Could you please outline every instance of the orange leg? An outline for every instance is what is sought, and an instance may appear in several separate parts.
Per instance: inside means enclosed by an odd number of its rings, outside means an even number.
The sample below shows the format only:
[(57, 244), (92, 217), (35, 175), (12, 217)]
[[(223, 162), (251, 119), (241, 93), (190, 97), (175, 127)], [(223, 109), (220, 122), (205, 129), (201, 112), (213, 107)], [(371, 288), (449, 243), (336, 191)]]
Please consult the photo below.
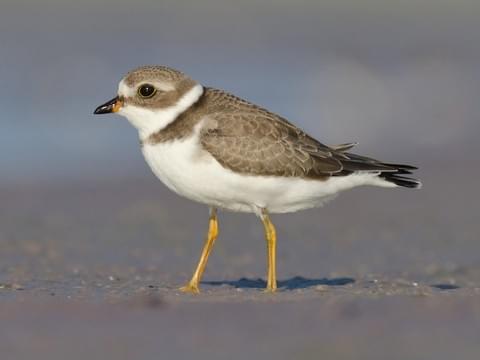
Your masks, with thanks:
[(216, 239), (218, 235), (218, 223), (217, 216), (215, 208), (211, 208), (210, 214), (208, 234), (202, 252), (199, 262), (195, 271), (190, 281), (184, 286), (179, 289), (184, 292), (199, 294), (198, 293), (200, 292), (199, 288), (199, 284), (201, 280), (203, 274), (210, 254), (213, 247)]
[(277, 288), (276, 271), (276, 231), (274, 226), (269, 217), (267, 212), (264, 210), (261, 217), (264, 226), (265, 232), (265, 236), (267, 244), (267, 261), (268, 265), (267, 272), (268, 270), (267, 281), (267, 286), (265, 290), (267, 292), (275, 292)]

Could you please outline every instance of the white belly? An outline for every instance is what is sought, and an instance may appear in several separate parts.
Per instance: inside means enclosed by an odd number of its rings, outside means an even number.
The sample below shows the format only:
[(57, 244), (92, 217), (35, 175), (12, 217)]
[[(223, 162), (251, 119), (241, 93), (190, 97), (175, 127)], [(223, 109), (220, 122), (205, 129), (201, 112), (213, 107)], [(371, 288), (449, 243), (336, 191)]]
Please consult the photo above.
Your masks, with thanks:
[(271, 213), (286, 213), (319, 206), (339, 192), (360, 185), (395, 186), (370, 173), (354, 174), (343, 177), (332, 177), (325, 181), (310, 180), (288, 177), (271, 177), (255, 176), (238, 174), (221, 166), (214, 158), (200, 147), (197, 137), (194, 135), (188, 139), (172, 141), (153, 145), (147, 144), (143, 145), (143, 153), (148, 164), (159, 179), (173, 191), (189, 199), (217, 207), (234, 211), (251, 212), (258, 212), (258, 209), (265, 208)]

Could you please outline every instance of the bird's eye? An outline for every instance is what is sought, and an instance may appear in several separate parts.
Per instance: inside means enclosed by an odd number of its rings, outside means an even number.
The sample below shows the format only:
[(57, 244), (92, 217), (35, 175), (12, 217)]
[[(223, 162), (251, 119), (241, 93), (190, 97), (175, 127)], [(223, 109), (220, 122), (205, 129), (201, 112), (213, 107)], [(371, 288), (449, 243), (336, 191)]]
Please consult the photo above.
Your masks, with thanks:
[(149, 84), (142, 84), (138, 89), (138, 94), (143, 98), (150, 98), (154, 96), (157, 91), (155, 87), (153, 85)]

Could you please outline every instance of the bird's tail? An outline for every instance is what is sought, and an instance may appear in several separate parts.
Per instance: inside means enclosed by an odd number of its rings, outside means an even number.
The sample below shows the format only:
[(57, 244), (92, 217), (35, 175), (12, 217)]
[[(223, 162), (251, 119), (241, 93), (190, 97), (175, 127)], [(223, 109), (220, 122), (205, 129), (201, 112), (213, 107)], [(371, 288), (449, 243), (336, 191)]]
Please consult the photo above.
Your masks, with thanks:
[(417, 167), (403, 164), (385, 163), (371, 158), (347, 152), (358, 143), (346, 143), (329, 147), (336, 153), (336, 159), (340, 161), (343, 167), (343, 170), (337, 174), (342, 175), (359, 172), (372, 172), (378, 174), (378, 176), (387, 182), (403, 187), (416, 189), (421, 188), (422, 184), (419, 180), (409, 177)]
[(419, 180), (407, 176), (412, 174), (412, 171), (417, 169), (417, 167), (409, 165), (399, 164), (392, 164), (386, 163), (382, 165), (384, 165), (392, 168), (397, 171), (389, 171), (381, 172), (379, 176), (385, 180), (399, 186), (408, 188), (412, 188), (416, 189), (421, 188), (422, 184)]

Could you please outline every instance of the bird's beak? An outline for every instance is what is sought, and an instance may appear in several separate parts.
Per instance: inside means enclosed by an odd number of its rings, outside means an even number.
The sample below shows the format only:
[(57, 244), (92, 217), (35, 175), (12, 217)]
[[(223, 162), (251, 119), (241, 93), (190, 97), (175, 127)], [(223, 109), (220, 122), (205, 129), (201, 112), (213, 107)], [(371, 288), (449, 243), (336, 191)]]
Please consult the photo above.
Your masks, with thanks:
[(118, 112), (123, 105), (123, 100), (119, 97), (118, 96), (113, 99), (100, 106), (95, 109), (94, 114), (103, 114), (114, 113)]

